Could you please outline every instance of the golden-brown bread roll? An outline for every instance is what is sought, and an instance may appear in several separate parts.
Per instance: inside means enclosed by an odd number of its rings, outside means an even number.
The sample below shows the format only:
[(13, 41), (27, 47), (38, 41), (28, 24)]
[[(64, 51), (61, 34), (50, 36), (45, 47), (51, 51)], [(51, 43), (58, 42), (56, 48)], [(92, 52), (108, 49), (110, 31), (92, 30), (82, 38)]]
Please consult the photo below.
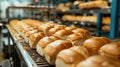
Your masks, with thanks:
[(54, 65), (55, 63), (56, 58), (58, 53), (62, 50), (72, 47), (72, 45), (69, 41), (65, 40), (57, 40), (53, 42), (46, 46), (44, 50), (45, 56), (46, 59), (48, 63)]
[(39, 33), (35, 33), (31, 35), (30, 34), (29, 40), (29, 44), (31, 48), (35, 49), (38, 42), (38, 41), (44, 37), (44, 34), (41, 32), (37, 32)]
[(22, 34), (24, 35), (22, 37), (24, 38), (25, 42), (27, 42), (28, 44), (29, 40), (30, 35), (31, 35), (38, 32), (37, 30), (32, 30), (28, 31)]
[(73, 32), (66, 30), (64, 29), (62, 30), (57, 31), (55, 34), (52, 35), (61, 39), (67, 39), (65, 38)]
[(86, 37), (90, 37), (91, 34), (90, 33), (88, 30), (81, 28), (76, 29), (72, 30), (73, 33), (82, 33), (82, 35)]
[(103, 55), (114, 58), (119, 59), (120, 55), (120, 43), (116, 42), (112, 43), (110, 43), (105, 45), (100, 48), (99, 53), (101, 55)]
[(104, 45), (111, 42), (111, 40), (107, 38), (103, 37), (93, 37), (91, 38), (86, 40), (83, 44), (84, 47), (87, 48), (87, 49), (91, 55), (97, 54), (98, 50)]
[(104, 17), (103, 20), (103, 24), (110, 25), (111, 20), (110, 17)]
[(69, 26), (71, 27), (66, 27), (65, 30), (69, 30), (70, 31), (78, 28), (74, 26)]
[(93, 1), (89, 2), (85, 3), (87, 2), (79, 4), (79, 8), (82, 9), (97, 8), (101, 8), (108, 7), (108, 2), (106, 1), (102, 1), (98, 0), (100, 1)]
[(58, 11), (64, 11), (62, 12), (70, 10), (70, 8), (64, 4), (63, 3), (59, 5), (58, 6), (56, 9)]
[(110, 26), (108, 25), (104, 25), (102, 28), (103, 31), (109, 32), (110, 30)]
[(39, 26), (39, 30), (43, 31), (46, 36), (48, 31), (48, 30), (54, 27), (56, 25), (51, 23), (47, 23)]
[(85, 36), (81, 33), (76, 33), (69, 35), (67, 38), (67, 40), (71, 41), (71, 43), (75, 46), (80, 45), (84, 44), (83, 43), (88, 37)]
[(74, 46), (76, 47), (72, 47), (68, 49), (62, 50), (57, 56), (56, 63), (56, 67), (76, 67), (76, 63), (77, 64), (87, 58), (89, 55), (88, 51), (86, 50), (87, 49), (80, 46)]
[(45, 37), (40, 40), (37, 45), (36, 49), (38, 53), (42, 56), (44, 56), (44, 49), (46, 46), (52, 42), (54, 42), (54, 41), (59, 39), (59, 38), (52, 36), (48, 37)]
[(49, 29), (47, 33), (48, 36), (50, 36), (54, 34), (56, 32), (65, 28), (65, 25), (55, 25), (54, 28)]
[(92, 56), (87, 59), (83, 61), (76, 65), (78, 66), (75, 67), (120, 67), (120, 62), (117, 60), (115, 60), (105, 56), (101, 56), (97, 55), (96, 56)]

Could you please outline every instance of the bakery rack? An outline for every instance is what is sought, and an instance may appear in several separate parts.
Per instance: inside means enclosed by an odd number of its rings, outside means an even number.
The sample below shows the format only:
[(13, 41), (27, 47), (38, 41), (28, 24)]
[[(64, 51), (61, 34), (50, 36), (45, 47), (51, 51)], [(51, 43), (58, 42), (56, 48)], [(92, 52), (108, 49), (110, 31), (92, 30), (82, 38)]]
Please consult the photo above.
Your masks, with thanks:
[[(20, 37), (19, 36), (19, 35), (14, 29), (13, 27), (12, 29), (12, 25), (11, 27), (8, 23), (6, 26), (9, 32), (8, 35), (9, 33), (8, 39), (9, 37), (9, 45), (10, 43), (10, 38), (11, 38), (13, 43), (12, 47), (9, 47), (9, 51), (13, 53), (9, 55), (13, 58), (13, 66), (16, 67), (55, 67), (55, 66), (48, 64), (46, 60), (45, 61), (44, 57), (40, 56), (36, 51), (36, 50), (30, 48), (28, 44), (29, 43), (27, 43)], [(17, 37), (14, 35), (18, 35)], [(19, 37), (19, 39), (17, 38)]]
[[(56, 12), (57, 16), (61, 14), (70, 14), (74, 15), (79, 14), (77, 15), (82, 14), (91, 14), (92, 12), (92, 14), (96, 13), (97, 15), (98, 20), (97, 18), (96, 30), (96, 36), (101, 36), (106, 35), (103, 33), (105, 32), (101, 30), (102, 24), (102, 18), (104, 14), (110, 14), (111, 18), (110, 28), (110, 32), (108, 34), (107, 32), (107, 37), (112, 38), (119, 37), (120, 36), (119, 33), (119, 29), (118, 31), (119, 27), (119, 21), (120, 13), (119, 15), (120, 7), (120, 0), (105, 0), (108, 1), (111, 5), (111, 7), (110, 8), (96, 9), (83, 10), (74, 8), (68, 11), (62, 12), (58, 12), (60, 11)], [(92, 0), (83, 0), (81, 1), (86, 2), (90, 1)]]

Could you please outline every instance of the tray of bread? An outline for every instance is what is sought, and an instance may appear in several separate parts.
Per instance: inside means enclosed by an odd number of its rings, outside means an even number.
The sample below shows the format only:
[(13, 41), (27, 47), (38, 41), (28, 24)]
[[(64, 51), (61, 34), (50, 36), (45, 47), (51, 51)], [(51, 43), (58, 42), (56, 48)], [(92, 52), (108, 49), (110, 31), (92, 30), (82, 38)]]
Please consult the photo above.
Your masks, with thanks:
[[(114, 42), (110, 39), (105, 37), (95, 37), (91, 36), (91, 33), (87, 30), (82, 28), (78, 28), (74, 26), (68, 26), (52, 23), (41, 22), (36, 20), (26, 19), (22, 19), (24, 20), (12, 20), (10, 23), (10, 24), (18, 33), (24, 40), (26, 42), (22, 42), (20, 43), (25, 44), (24, 47), (25, 48), (36, 63), (39, 66), (43, 66), (68, 67), (112, 67), (120, 67), (120, 63), (119, 59), (120, 55), (120, 42)], [(44, 58), (43, 59), (43, 60), (40, 59)]]

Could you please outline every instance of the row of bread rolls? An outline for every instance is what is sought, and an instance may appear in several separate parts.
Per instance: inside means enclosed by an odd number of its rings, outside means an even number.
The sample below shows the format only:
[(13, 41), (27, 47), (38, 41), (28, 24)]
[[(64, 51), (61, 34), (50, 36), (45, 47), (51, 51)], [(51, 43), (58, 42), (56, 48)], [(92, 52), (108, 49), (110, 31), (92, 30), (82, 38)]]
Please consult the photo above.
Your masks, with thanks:
[[(68, 15), (64, 15), (62, 18), (63, 21), (76, 21), (89, 22), (96, 23), (97, 21), (97, 17), (95, 16), (78, 16)], [(103, 20), (103, 24), (109, 25), (110, 23), (110, 17), (105, 17), (101, 20)]]
[[(25, 28), (22, 28), (22, 25), (21, 26), (22, 29), (28, 28), (27, 32), (29, 32), (29, 30), (33, 31), (35, 30), (39, 30), (39, 32), (30, 33), (30, 36), (28, 38), (30, 39), (31, 43), (33, 42), (35, 43), (29, 46), (36, 48), (37, 52), (42, 56), (45, 57), (48, 63), (54, 65), (55, 63), (57, 67), (76, 67), (74, 66), (83, 67), (78, 65), (85, 65), (80, 61), (86, 62), (85, 58), (86, 60), (90, 56), (92, 56), (98, 54), (108, 56), (114, 58), (119, 58), (120, 50), (119, 52), (119, 43), (110, 43), (113, 42), (109, 39), (104, 37), (93, 37), (89, 39), (90, 35), (89, 31), (88, 31), (84, 29), (73, 27), (68, 27), (62, 26), (63, 28), (59, 28), (61, 25), (57, 27), (54, 27), (57, 26), (56, 24), (46, 23), (39, 25), (37, 29), (33, 27), (35, 29), (32, 29), (32, 30), (25, 26), (25, 24), (23, 25)], [(53, 28), (57, 28), (58, 31), (57, 31), (52, 34), (47, 35), (49, 34), (45, 31), (48, 31)], [(80, 40), (84, 39), (82, 38), (86, 38), (87, 40), (81, 42)], [(70, 31), (72, 32), (71, 34), (67, 34), (66, 31), (66, 30), (70, 32)], [(99, 62), (106, 62), (106, 60), (103, 60)], [(76, 44), (75, 43), (80, 46), (75, 46)], [(62, 34), (61, 32), (58, 32), (62, 30)], [(109, 45), (110, 44), (114, 44), (113, 45)], [(92, 63), (88, 64), (88, 65), (92, 65), (90, 64)], [(27, 24), (26, 24), (26, 25), (30, 26)], [(52, 29), (55, 30), (57, 29)], [(58, 36), (60, 35), (61, 37)], [(113, 50), (114, 52), (111, 51)], [(92, 60), (90, 61), (93, 62)], [(53, 26), (54, 24), (55, 26)], [(105, 44), (109, 44), (107, 45)], [(117, 45), (118, 47), (116, 47)], [(96, 67), (95, 65), (94, 67)], [(101, 65), (100, 67), (102, 67)], [(63, 32), (64, 31), (66, 32)], [(64, 38), (61, 38), (62, 37)], [(66, 40), (63, 40), (64, 39)], [(112, 52), (109, 52), (110, 51)]]
[[(13, 26), (16, 26), (16, 27), (14, 27), (19, 29), (16, 31), (20, 32), (20, 34), (24, 39), (28, 44), (29, 42), (29, 44), (31, 48), (36, 48), (36, 44), (37, 44), (39, 40), (46, 36), (54, 36), (60, 39), (62, 39), (66, 40), (66, 39), (74, 43), (71, 44), (77, 45), (78, 45), (78, 44), (80, 40), (83, 41), (82, 39), (86, 40), (85, 39), (89, 37), (90, 37), (90, 35), (89, 31), (85, 30), (86, 29), (78, 28), (73, 26), (69, 27), (64, 26), (66, 25), (61, 25), (50, 23), (45, 23), (39, 22), (39, 25), (38, 22), (36, 24), (34, 20), (31, 20), (31, 22), (28, 18), (28, 21), (26, 20), (19, 21), (15, 23), (11, 21), (11, 24), (12, 22)], [(17, 26), (16, 25), (14, 24), (19, 24)], [(72, 38), (73, 36), (74, 40)]]
[(88, 39), (84, 42), (82, 46), (75, 46), (68, 49), (62, 50), (62, 51), (58, 53), (57, 58), (55, 62), (56, 63), (56, 67), (119, 67), (120, 65), (119, 56), (120, 58), (120, 42), (113, 42), (109, 39), (104, 37), (93, 37), (89, 39)]
[(98, 8), (103, 8), (108, 7), (108, 2), (107, 1), (103, 1), (100, 0), (96, 1), (92, 1), (79, 4), (79, 8), (81, 9), (85, 9)]

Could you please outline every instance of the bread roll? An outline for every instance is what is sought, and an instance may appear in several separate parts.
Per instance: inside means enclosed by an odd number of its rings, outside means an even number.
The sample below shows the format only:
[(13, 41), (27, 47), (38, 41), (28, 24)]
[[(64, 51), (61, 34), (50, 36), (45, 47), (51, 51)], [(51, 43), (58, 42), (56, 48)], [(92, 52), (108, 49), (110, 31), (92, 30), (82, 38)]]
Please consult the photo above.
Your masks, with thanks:
[(73, 32), (63, 29), (65, 30), (60, 30), (58, 31), (54, 34), (52, 35), (61, 39), (67, 39), (65, 38)]
[(80, 28), (72, 30), (73, 33), (82, 33), (83, 36), (88, 38), (89, 36), (90, 38), (90, 34), (91, 35), (89, 31), (82, 28)]
[(105, 56), (101, 56), (97, 55), (96, 56), (92, 56), (87, 59), (83, 61), (76, 65), (78, 66), (75, 67), (119, 67), (120, 66), (120, 62), (118, 60), (114, 60)]
[(111, 42), (111, 40), (107, 38), (103, 37), (93, 37), (91, 38), (86, 40), (83, 44), (84, 47), (87, 48), (87, 49), (91, 55), (97, 54), (98, 50), (104, 45)]
[(57, 40), (53, 42), (46, 46), (45, 50), (44, 48), (45, 57), (48, 63), (52, 65), (56, 64), (55, 63), (56, 58), (58, 53), (62, 50), (72, 47), (72, 45), (69, 41), (65, 40)]
[(31, 35), (30, 34), (29, 40), (29, 44), (31, 48), (35, 49), (38, 42), (38, 41), (44, 37), (44, 34), (40, 32), (39, 33), (35, 33)]
[(120, 55), (120, 43), (116, 42), (114, 43), (110, 43), (105, 45), (100, 48), (99, 53), (101, 55), (103, 55), (114, 58), (119, 59)]
[(65, 28), (65, 25), (55, 25), (54, 28), (49, 29), (47, 33), (48, 36), (50, 36), (54, 34), (56, 32)]
[(59, 39), (59, 38), (52, 36), (48, 37), (45, 37), (40, 40), (37, 45), (36, 49), (38, 53), (42, 56), (44, 56), (44, 49), (46, 46), (52, 42), (54, 42), (54, 41)]
[(110, 30), (110, 26), (108, 25), (104, 25), (102, 28), (103, 31), (109, 32)]
[(98, 0), (100, 1), (93, 1), (89, 2), (85, 3), (87, 2), (79, 4), (79, 8), (81, 9), (85, 9), (96, 8), (101, 8), (108, 7), (108, 2), (106, 1), (102, 1)]
[(24, 33), (23, 32), (23, 37), (25, 41), (26, 42), (28, 43), (29, 41), (30, 34), (31, 35), (38, 32), (37, 30), (32, 30), (28, 31)]
[(104, 17), (103, 20), (103, 24), (110, 25), (111, 20), (110, 17)]
[(78, 28), (74, 26), (73, 26), (69, 26), (71, 27), (67, 27), (64, 29), (70, 31), (76, 29)]
[(87, 37), (82, 35), (82, 33), (76, 33), (69, 35), (67, 38), (67, 40), (71, 41), (71, 43), (75, 46), (80, 45), (84, 44), (83, 43), (87, 38)]
[(74, 46), (76, 47), (72, 47), (69, 49), (62, 50), (57, 56), (56, 63), (56, 67), (76, 67), (76, 63), (77, 64), (82, 61), (89, 56), (89, 55), (88, 51), (84, 48), (80, 46)]
[(39, 29), (43, 31), (46, 36), (48, 31), (48, 30), (54, 27), (55, 24), (49, 23), (45, 23), (47, 24), (44, 24), (40, 26), (39, 25)]

